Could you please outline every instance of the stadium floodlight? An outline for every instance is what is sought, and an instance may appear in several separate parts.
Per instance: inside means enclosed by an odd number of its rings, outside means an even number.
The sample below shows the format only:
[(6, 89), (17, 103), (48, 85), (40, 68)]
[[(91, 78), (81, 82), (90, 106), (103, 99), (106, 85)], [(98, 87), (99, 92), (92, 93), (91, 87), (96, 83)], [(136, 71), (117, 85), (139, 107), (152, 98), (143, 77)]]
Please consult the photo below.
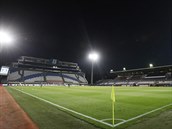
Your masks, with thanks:
[(126, 68), (124, 66), (123, 71), (126, 71)]
[(149, 67), (152, 68), (153, 66), (152, 62), (151, 64), (150, 62)]
[(91, 59), (92, 64), (91, 71), (91, 85), (93, 85), (93, 76), (94, 62), (95, 62), (99, 60), (99, 54), (96, 52), (92, 52), (90, 53), (89, 53), (88, 57), (90, 61)]
[(0, 29), (0, 53), (2, 51), (4, 46), (9, 46), (13, 43), (14, 39), (14, 38), (10, 32), (6, 30), (2, 29)]
[(88, 57), (90, 60), (95, 62), (96, 61), (99, 59), (99, 54), (95, 52), (91, 52), (93, 53), (90, 53)]
[(2, 45), (6, 44), (4, 45), (9, 44), (11, 44), (13, 42), (13, 38), (11, 34), (10, 33), (10, 32), (4, 30), (0, 30), (0, 44)]

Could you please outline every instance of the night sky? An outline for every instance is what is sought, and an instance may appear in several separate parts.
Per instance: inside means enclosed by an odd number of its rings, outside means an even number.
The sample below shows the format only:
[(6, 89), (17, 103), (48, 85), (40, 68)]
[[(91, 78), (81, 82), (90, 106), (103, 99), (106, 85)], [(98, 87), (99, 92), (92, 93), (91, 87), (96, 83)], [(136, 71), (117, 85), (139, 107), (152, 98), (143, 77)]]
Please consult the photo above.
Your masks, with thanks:
[(15, 41), (15, 46), (4, 48), (0, 55), (1, 59), (0, 64), (3, 65), (15, 60), (22, 55), (44, 58), (56, 58), (63, 61), (69, 61), (78, 63), (83, 72), (86, 73), (87, 80), (90, 80), (91, 63), (87, 57), (88, 51), (95, 50), (100, 53), (101, 57), (99, 61), (95, 66), (95, 80), (106, 78), (110, 69), (121, 70), (124, 66), (128, 69), (147, 67), (149, 63), (153, 63), (156, 66), (172, 64), (172, 53), (171, 30), (171, 3), (163, 1), (160, 2), (156, 1), (151, 1), (147, 2), (143, 1), (124, 1), (118, 0), (109, 1), (107, 0), (103, 2), (98, 1), (86, 2), (81, 2), (77, 1), (60, 3), (51, 2), (47, 3), (41, 2), (37, 3), (33, 2), (28, 3), (0, 2), (0, 27), (6, 28), (12, 31), (16, 38)]

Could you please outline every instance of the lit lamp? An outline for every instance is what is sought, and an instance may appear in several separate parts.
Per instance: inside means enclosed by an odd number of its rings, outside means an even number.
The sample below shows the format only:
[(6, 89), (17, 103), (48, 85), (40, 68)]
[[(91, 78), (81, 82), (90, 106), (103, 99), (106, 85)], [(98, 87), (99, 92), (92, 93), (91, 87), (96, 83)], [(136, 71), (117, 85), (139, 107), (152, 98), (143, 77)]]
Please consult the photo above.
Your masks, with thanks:
[(98, 62), (99, 56), (99, 54), (95, 52), (91, 52), (88, 56), (88, 57), (91, 61), (92, 62), (91, 69), (91, 85), (93, 85), (93, 74), (94, 64), (97, 60)]
[(152, 68), (153, 66), (153, 64), (149, 64), (149, 67)]
[(0, 31), (0, 53), (2, 51), (2, 47), (5, 45), (5, 46), (8, 45), (6, 46), (11, 45), (12, 41), (13, 43), (13, 38), (9, 32), (2, 29)]

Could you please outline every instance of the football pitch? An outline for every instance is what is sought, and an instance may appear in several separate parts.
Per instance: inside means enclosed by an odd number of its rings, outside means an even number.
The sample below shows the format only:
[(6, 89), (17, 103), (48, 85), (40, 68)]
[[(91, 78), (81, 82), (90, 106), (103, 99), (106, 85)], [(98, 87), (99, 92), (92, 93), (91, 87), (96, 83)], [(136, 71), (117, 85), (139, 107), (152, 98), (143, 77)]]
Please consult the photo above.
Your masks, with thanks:
[[(13, 87), (5, 87), (12, 95), (20, 105), (28, 114), (31, 118), (38, 126), (40, 129), (65, 128), (71, 127), (76, 124), (81, 125), (84, 123), (88, 123), (94, 126), (92, 128), (104, 128), (110, 129), (115, 128), (122, 128), (146, 117), (156, 117), (156, 113), (157, 114), (168, 109), (171, 109), (172, 105), (172, 87), (115, 87), (116, 100), (115, 105), (115, 123), (116, 124), (112, 125), (112, 108), (111, 91), (111, 87), (85, 86), (73, 86), (69, 87), (61, 86), (45, 86), (41, 87), (37, 86), (17, 86)], [(84, 125), (83, 129), (84, 128), (90, 128), (89, 125)], [(68, 122), (69, 125), (65, 126)], [(78, 120), (72, 120), (76, 118)], [(83, 127), (76, 127), (79, 128)]]

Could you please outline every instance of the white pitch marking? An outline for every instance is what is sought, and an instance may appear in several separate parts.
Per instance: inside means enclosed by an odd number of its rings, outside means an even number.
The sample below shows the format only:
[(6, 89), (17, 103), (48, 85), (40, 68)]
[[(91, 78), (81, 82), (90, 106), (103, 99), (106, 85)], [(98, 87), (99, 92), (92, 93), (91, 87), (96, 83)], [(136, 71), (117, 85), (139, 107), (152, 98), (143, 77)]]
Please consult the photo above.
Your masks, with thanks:
[(150, 111), (145, 113), (129, 119), (122, 122), (118, 123), (114, 125), (107, 123), (101, 120), (99, 120), (97, 119), (83, 114), (70, 109), (64, 107), (57, 104), (55, 104), (51, 102), (46, 100), (33, 95), (20, 90), (15, 88), (12, 88), (19, 91), (23, 93), (38, 99), (40, 100), (48, 103), (55, 106), (67, 111), (71, 112), (84, 117), (92, 120), (106, 125), (112, 127), (116, 127), (120, 125), (124, 124), (131, 121), (142, 117), (149, 114), (157, 111), (169, 106), (172, 106), (172, 103), (161, 107)]
[[(105, 121), (112, 120), (112, 118), (106, 118), (108, 119), (103, 119), (100, 121)], [(121, 121), (125, 121), (127, 120), (121, 119), (116, 119), (115, 120)]]
[(156, 109), (150, 111), (143, 114), (137, 116), (124, 121), (116, 124), (112, 127), (117, 127), (118, 126), (126, 123), (131, 121), (142, 117), (149, 114), (157, 111), (167, 107), (170, 106), (172, 106), (172, 102), (171, 104), (166, 105)]
[(57, 107), (62, 109), (73, 113), (84, 117), (92, 120), (100, 123), (111, 127), (115, 127), (113, 125), (102, 121), (97, 119), (90, 116), (88, 116), (86, 115), (75, 111), (64, 107), (57, 104), (53, 103), (49, 101), (36, 96), (26, 92), (20, 90), (15, 88), (12, 89), (14, 89), (28, 95), (32, 97), (40, 100), (50, 104)]

